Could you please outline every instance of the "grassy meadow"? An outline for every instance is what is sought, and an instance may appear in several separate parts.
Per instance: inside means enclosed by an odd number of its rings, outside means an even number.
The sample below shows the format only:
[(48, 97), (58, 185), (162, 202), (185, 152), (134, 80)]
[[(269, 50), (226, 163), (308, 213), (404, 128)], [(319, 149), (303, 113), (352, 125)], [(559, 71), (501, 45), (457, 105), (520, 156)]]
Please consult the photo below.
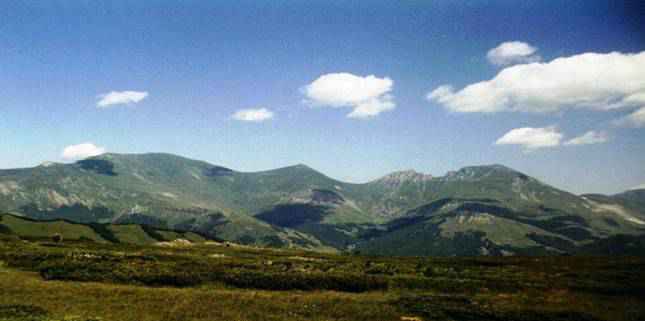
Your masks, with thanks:
[(101, 320), (129, 321), (162, 320), (402, 320), (414, 321), (423, 320), (642, 320), (645, 316), (645, 259), (626, 257), (474, 257), (468, 258), (376, 257), (329, 254), (291, 250), (266, 249), (209, 242), (189, 244), (169, 241), (165, 246), (112, 244), (87, 241), (30, 241), (7, 239), (0, 242), (0, 320), (67, 320), (78, 321)]

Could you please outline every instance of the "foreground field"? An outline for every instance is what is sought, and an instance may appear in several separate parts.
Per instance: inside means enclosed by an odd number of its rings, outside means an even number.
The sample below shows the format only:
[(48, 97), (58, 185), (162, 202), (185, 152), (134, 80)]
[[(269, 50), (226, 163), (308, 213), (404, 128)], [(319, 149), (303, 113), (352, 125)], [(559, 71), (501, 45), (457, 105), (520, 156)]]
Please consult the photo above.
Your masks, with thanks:
[(645, 258), (591, 257), (426, 258), (391, 258), (336, 255), (284, 250), (273, 250), (211, 244), (189, 245), (179, 243), (162, 246), (144, 246), (107, 245), (90, 242), (65, 242), (61, 244), (8, 240), (0, 243), (0, 320), (241, 320), (583, 320), (642, 320), (645, 315)]

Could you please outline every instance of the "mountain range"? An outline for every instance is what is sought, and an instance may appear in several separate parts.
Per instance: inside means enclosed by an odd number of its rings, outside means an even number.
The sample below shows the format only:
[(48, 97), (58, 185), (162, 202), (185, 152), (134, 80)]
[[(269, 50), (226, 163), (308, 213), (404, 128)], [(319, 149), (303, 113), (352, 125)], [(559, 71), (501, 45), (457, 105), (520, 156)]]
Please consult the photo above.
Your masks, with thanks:
[(136, 224), (163, 230), (171, 229), (244, 244), (280, 247), (295, 247), (324, 251), (352, 251), (368, 254), (391, 255), (447, 255), (582, 254), (645, 254), (645, 190), (634, 190), (614, 195), (575, 195), (548, 185), (534, 178), (502, 165), (470, 166), (437, 177), (409, 170), (396, 172), (365, 184), (355, 184), (337, 181), (303, 164), (260, 172), (243, 172), (174, 155), (157, 153), (152, 154), (105, 154), (69, 164), (47, 163), (32, 168), (0, 170), (0, 212), (38, 220), (62, 219), (84, 224), (105, 223), (116, 225)]

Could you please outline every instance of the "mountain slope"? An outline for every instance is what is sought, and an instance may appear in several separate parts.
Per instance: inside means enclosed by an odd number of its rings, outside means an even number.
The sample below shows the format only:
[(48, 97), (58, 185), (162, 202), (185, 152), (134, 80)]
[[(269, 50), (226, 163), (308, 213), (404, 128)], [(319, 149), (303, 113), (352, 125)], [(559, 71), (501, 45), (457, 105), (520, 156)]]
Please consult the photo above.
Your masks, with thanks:
[(501, 202), (494, 200), (460, 199), (447, 198), (439, 200), (416, 209), (386, 225), (384, 230), (377, 230), (364, 235), (364, 241), (357, 246), (362, 251), (375, 254), (404, 255), (489, 255), (565, 253), (586, 242), (594, 240), (587, 221), (580, 216), (566, 215), (562, 213), (546, 214), (536, 218), (533, 214), (528, 216), (504, 206)]
[[(0, 210), (41, 219), (61, 218), (81, 222), (118, 222), (143, 223), (164, 228), (180, 228), (242, 243), (288, 246), (295, 244), (304, 247), (317, 248), (322, 246), (318, 240), (298, 232), (270, 225), (247, 215), (249, 209), (239, 204), (260, 204), (266, 196), (252, 190), (242, 193), (247, 187), (256, 185), (243, 174), (202, 162), (166, 154), (121, 155), (115, 154), (106, 154), (71, 164), (57, 164), (26, 169), (0, 171)], [(259, 195), (251, 201), (248, 195)], [(253, 176), (265, 176), (261, 173)]]
[(407, 212), (378, 229), (362, 234), (362, 240), (357, 243), (357, 249), (365, 253), (396, 255), (449, 255), (578, 253), (586, 248), (588, 253), (602, 250), (596, 244), (619, 235), (628, 239), (645, 234), (645, 220), (641, 220), (645, 208), (615, 204), (625, 196), (604, 197), (578, 196), (554, 188), (526, 175), (500, 165), (465, 167), (464, 169), (430, 180), (435, 185), (427, 188), (426, 198), (432, 201)]
[(637, 189), (635, 190), (630, 190), (619, 194), (613, 195), (613, 199), (618, 199), (626, 203), (626, 205), (635, 208), (645, 208), (645, 189)]
[(197, 233), (168, 230), (161, 230), (133, 224), (124, 225), (102, 224), (93, 223), (89, 224), (84, 224), (61, 220), (38, 221), (8, 214), (0, 214), (0, 238), (5, 237), (19, 237), (23, 239), (51, 239), (55, 235), (59, 235), (66, 240), (89, 240), (102, 243), (119, 243), (143, 245), (154, 244), (158, 242), (168, 242), (183, 239), (193, 242), (203, 242), (208, 240)]

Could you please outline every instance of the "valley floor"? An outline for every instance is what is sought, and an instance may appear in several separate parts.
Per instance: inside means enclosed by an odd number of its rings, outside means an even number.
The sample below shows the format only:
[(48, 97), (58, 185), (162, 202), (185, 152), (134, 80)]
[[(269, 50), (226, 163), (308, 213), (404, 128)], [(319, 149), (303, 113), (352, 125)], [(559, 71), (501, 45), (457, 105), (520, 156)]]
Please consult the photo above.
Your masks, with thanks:
[[(78, 321), (215, 320), (238, 321), (267, 320), (475, 320), (642, 320), (645, 315), (645, 259), (605, 257), (597, 258), (574, 257), (548, 258), (453, 258), (445, 259), (360, 257), (289, 251), (218, 247), (175, 248), (99, 246), (84, 244), (58, 244), (14, 242), (0, 243), (0, 321), (24, 320), (41, 321), (59, 320)], [(328, 269), (325, 273), (317, 273), (318, 269)]]

